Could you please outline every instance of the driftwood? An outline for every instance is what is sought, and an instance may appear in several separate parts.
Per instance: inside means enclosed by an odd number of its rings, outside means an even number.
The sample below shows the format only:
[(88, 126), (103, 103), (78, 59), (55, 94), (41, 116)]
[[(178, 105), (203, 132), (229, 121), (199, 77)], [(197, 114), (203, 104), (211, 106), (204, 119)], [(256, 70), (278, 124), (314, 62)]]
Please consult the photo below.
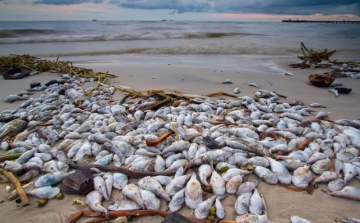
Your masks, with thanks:
[(165, 139), (173, 133), (174, 132), (170, 131), (163, 134), (163, 135), (159, 137), (155, 140), (153, 141), (149, 141), (147, 140), (146, 142), (147, 146), (153, 147), (155, 146)]
[(24, 190), (21, 185), (19, 181), (14, 175), (13, 173), (7, 171), (0, 168), (1, 173), (7, 177), (15, 187), (19, 197), (22, 204), (22, 206), (26, 206), (30, 204), (30, 203)]
[[(122, 216), (130, 216), (135, 217), (144, 216), (155, 215), (159, 215), (163, 217), (166, 217), (169, 213), (159, 210), (138, 210), (136, 211), (109, 211), (108, 215), (110, 218), (114, 218)], [(70, 223), (74, 223), (82, 217), (97, 217), (103, 219), (106, 217), (104, 213), (89, 211), (91, 210), (83, 210), (81, 211), (76, 213), (73, 218), (72, 218), (67, 222)], [(210, 223), (209, 221), (201, 219), (197, 219), (192, 217), (184, 217), (187, 219), (191, 222), (196, 223)], [(96, 222), (98, 221), (93, 221)]]
[(314, 140), (312, 138), (308, 138), (304, 140), (298, 147), (293, 150), (292, 149), (292, 153), (294, 151), (300, 150), (304, 150), (307, 145)]

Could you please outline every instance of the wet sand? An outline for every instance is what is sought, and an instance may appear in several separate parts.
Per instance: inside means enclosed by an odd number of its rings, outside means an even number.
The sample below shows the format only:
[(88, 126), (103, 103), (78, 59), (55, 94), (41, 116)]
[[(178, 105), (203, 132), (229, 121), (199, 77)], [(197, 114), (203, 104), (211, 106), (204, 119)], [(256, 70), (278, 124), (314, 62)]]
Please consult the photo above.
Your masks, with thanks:
[[(273, 61), (278, 68), (286, 72), (291, 72), (295, 76), (286, 76), (282, 74), (274, 74), (242, 69), (210, 69), (206, 68), (170, 65), (120, 66), (108, 64), (96, 65), (87, 64), (87, 67), (101, 72), (108, 71), (119, 76), (118, 78), (109, 80), (110, 84), (127, 86), (138, 91), (143, 91), (153, 89), (162, 89), (177, 90), (185, 93), (202, 95), (221, 91), (232, 93), (234, 88), (238, 87), (241, 92), (239, 96), (252, 96), (256, 88), (248, 86), (248, 83), (256, 83), (260, 89), (270, 90), (289, 97), (302, 100), (306, 105), (317, 102), (329, 107), (314, 110), (329, 112), (330, 120), (336, 120), (345, 118), (352, 119), (360, 119), (358, 110), (360, 103), (359, 91), (357, 87), (359, 80), (348, 78), (340, 78), (335, 80), (354, 90), (348, 95), (340, 95), (337, 99), (329, 92), (330, 88), (318, 88), (308, 85), (308, 75), (328, 71), (328, 69), (293, 69), (287, 65), (294, 60), (277, 60)], [(290, 222), (290, 216), (297, 215), (307, 219), (312, 222), (333, 222), (333, 218), (355, 217), (360, 219), (359, 202), (347, 199), (332, 197), (323, 193), (320, 189), (316, 189), (312, 195), (302, 192), (293, 192), (279, 186), (272, 186), (262, 182), (258, 188), (266, 202), (270, 220), (277, 223)], [(85, 201), (85, 197), (66, 194), (63, 200), (50, 200), (46, 206), (39, 208), (36, 204), (37, 198), (29, 196), (30, 206), (24, 207), (5, 198), (9, 195), (4, 191), (7, 184), (0, 184), (0, 210), (1, 222), (13, 223), (20, 222), (66, 222), (77, 212), (84, 208), (79, 205), (70, 205), (71, 200), (77, 198)], [(15, 102), (10, 104), (2, 101), (7, 95), (14, 94), (29, 87), (30, 83), (34, 81), (44, 82), (53, 79), (59, 79), (58, 74), (42, 73), (42, 74), (20, 80), (5, 80), (0, 77), (0, 110), (14, 109), (19, 107), (22, 101)], [(222, 202), (227, 211), (225, 219), (235, 220), (236, 214), (234, 208), (236, 196), (227, 196)], [(151, 216), (132, 218), (132, 222), (162, 222), (162, 217)], [(121, 191), (113, 189), (111, 201), (102, 203), (106, 207), (121, 196)], [(193, 212), (184, 206), (179, 212), (191, 217)], [(360, 183), (353, 179), (349, 184), (360, 188)], [(234, 84), (220, 84), (229, 78)], [(161, 210), (166, 210), (165, 201), (161, 202)], [(114, 100), (122, 97), (122, 93), (116, 93)], [(319, 188), (325, 189), (327, 184), (321, 184)], [(90, 218), (82, 218), (80, 222), (88, 221)], [(255, 180), (255, 176), (251, 176), (249, 180)], [(94, 82), (88, 86), (95, 86)], [(311, 115), (308, 119), (315, 117)]]

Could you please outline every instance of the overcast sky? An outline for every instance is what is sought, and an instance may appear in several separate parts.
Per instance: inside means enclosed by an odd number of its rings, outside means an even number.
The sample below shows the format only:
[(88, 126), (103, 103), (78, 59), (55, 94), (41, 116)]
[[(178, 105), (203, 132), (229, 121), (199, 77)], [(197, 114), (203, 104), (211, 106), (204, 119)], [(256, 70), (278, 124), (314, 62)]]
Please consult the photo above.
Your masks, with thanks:
[(360, 0), (297, 0), (293, 1), (289, 0), (0, 0), (0, 21), (33, 20), (90, 20), (94, 19), (101, 20), (185, 20), (204, 21), (227, 20), (255, 20), (278, 21), (284, 19), (317, 19), (340, 20), (360, 20)]

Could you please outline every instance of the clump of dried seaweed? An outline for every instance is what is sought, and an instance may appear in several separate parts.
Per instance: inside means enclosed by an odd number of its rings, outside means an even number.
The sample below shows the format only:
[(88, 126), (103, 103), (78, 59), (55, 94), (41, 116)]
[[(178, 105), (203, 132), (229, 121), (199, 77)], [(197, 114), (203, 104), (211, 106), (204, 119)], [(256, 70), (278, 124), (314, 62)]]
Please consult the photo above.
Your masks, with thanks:
[(27, 55), (29, 54), (19, 55), (12, 54), (8, 56), (0, 56), (0, 72), (4, 71), (11, 68), (23, 68), (32, 71), (46, 72), (47, 71), (56, 71), (60, 73), (67, 74), (75, 75), (79, 77), (86, 78), (97, 78), (101, 75), (107, 77), (116, 77), (116, 75), (100, 72), (96, 73), (91, 69), (77, 67), (73, 66), (72, 62), (68, 61), (63, 61), (55, 60), (51, 60), (41, 59), (33, 56)]

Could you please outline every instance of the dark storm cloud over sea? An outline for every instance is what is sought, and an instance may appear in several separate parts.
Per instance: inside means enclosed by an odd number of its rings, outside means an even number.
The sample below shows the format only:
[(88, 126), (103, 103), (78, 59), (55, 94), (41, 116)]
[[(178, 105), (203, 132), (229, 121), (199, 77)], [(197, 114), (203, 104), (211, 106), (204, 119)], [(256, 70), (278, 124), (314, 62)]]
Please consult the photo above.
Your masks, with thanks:
[[(167, 9), (179, 14), (187, 12), (202, 12), (225, 13), (255, 13), (278, 14), (285, 14), (308, 15), (318, 13), (326, 15), (337, 14), (353, 14), (360, 15), (360, 4), (359, 0), (305, 0), (299, 1), (277, 0), (193, 0), (191, 1), (185, 0), (110, 0), (109, 3), (123, 8), (140, 9), (147, 9), (151, 10), (158, 9)], [(33, 3), (38, 4), (66, 5), (88, 3), (102, 3), (104, 0), (38, 0)]]

